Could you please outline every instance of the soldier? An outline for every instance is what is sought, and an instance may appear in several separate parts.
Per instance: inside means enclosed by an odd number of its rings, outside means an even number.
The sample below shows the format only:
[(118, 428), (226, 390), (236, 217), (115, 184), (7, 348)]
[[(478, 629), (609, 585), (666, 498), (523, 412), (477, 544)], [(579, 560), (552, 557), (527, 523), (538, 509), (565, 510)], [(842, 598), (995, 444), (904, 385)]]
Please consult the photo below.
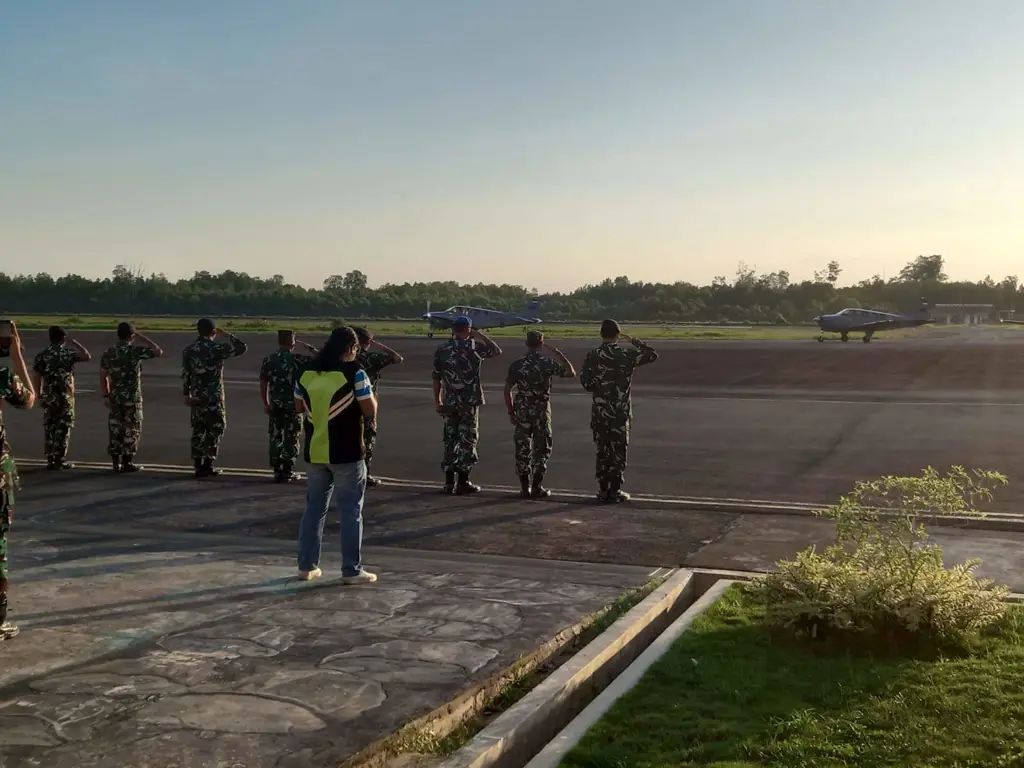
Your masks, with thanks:
[[(260, 390), (265, 413), (269, 416), (269, 458), (275, 482), (286, 483), (299, 478), (293, 471), (298, 454), (302, 422), (301, 416), (295, 409), (294, 386), (301, 369), (312, 361), (317, 351), (312, 345), (297, 340), (294, 330), (284, 329), (278, 331), (278, 350), (262, 359), (260, 375)], [(312, 354), (299, 354), (294, 351), (298, 343)]]
[[(35, 357), (33, 369), (33, 385), (39, 396), (43, 410), (44, 432), (44, 448), (47, 459), (47, 468), (51, 470), (72, 469), (73, 465), (66, 460), (71, 434), (75, 421), (75, 390), (74, 367), (76, 363), (91, 361), (91, 354), (82, 345), (73, 339), (69, 341), (65, 330), (59, 326), (50, 326), (49, 331), (50, 344)], [(68, 342), (76, 349), (67, 348)]]
[(12, 343), (8, 344), (13, 370), (6, 364), (0, 366), (0, 640), (10, 639), (18, 634), (19, 628), (7, 621), (8, 591), (7, 553), (7, 535), (11, 525), (14, 505), (14, 492), (17, 486), (17, 472), (7, 439), (2, 417), (2, 404), (6, 403), (20, 409), (33, 407), (35, 395), (23, 355), (23, 349), (15, 323), (9, 322), (9, 338), (7, 334), (8, 323), (4, 322), (4, 338)]
[[(516, 468), (521, 484), (521, 497), (544, 498), (550, 496), (550, 491), (542, 486), (553, 444), (550, 398), (553, 377), (573, 378), (577, 374), (571, 363), (560, 350), (547, 344), (539, 331), (529, 331), (526, 338), (527, 354), (510, 365), (504, 391), (504, 397), (509, 416), (514, 428), (514, 448)], [(558, 361), (542, 355), (540, 349), (546, 349), (558, 357)]]
[(442, 466), (445, 473), (444, 493), (466, 494), (480, 492), (480, 487), (470, 482), (470, 474), (478, 459), (478, 409), (485, 402), (480, 379), (480, 371), (482, 360), (499, 356), (502, 350), (481, 331), (472, 329), (471, 320), (465, 316), (458, 316), (452, 326), (453, 337), (435, 351), (432, 376), (436, 410), (444, 416), (444, 455)]
[(109, 452), (114, 472), (133, 473), (140, 469), (133, 461), (138, 451), (143, 418), (141, 378), (141, 361), (163, 356), (163, 350), (146, 336), (136, 330), (131, 323), (123, 322), (117, 326), (118, 342), (106, 350), (101, 357), (101, 391), (108, 413)]
[(213, 467), (218, 454), (220, 441), (226, 429), (226, 414), (223, 378), (223, 366), (227, 359), (245, 354), (248, 346), (231, 334), (227, 334), (229, 343), (220, 343), (215, 340), (218, 331), (213, 320), (202, 319), (197, 322), (198, 338), (183, 351), (182, 364), (183, 395), (185, 404), (190, 407), (191, 435), (191, 452), (197, 478), (216, 476), (221, 473)]
[[(386, 367), (393, 364), (400, 364), (404, 361), (403, 357), (393, 350), (376, 340), (367, 328), (357, 327), (355, 331), (359, 342), (360, 349), (356, 360), (367, 374), (374, 392), (379, 400), (378, 384), (382, 370)], [(366, 484), (369, 488), (379, 485), (379, 480), (370, 473), (371, 464), (377, 433), (377, 422), (367, 420), (364, 425), (365, 459), (367, 474)], [(374, 346), (379, 347), (379, 350), (370, 348)]]
[[(581, 382), (584, 388), (593, 395), (591, 426), (597, 449), (596, 475), (600, 488), (598, 500), (616, 503), (627, 501), (631, 497), (621, 489), (627, 464), (627, 449), (632, 416), (631, 401), (631, 382), (635, 368), (657, 361), (658, 355), (651, 347), (622, 333), (615, 320), (605, 320), (601, 327), (602, 345), (587, 354), (581, 373)], [(634, 348), (625, 348), (618, 344), (620, 338), (631, 342)]]

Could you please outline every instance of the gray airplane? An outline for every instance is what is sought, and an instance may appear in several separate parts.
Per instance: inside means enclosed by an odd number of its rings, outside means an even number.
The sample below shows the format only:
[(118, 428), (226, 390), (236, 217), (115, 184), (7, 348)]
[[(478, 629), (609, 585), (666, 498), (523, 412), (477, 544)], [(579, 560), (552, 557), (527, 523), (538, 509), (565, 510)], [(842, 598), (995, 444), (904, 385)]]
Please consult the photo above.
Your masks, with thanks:
[(447, 330), (451, 328), (453, 322), (457, 317), (466, 316), (471, 320), (473, 327), (485, 329), (489, 328), (536, 324), (542, 322), (537, 314), (542, 303), (536, 299), (529, 302), (522, 313), (506, 312), (498, 310), (460, 305), (453, 306), (443, 311), (430, 312), (428, 304), (428, 311), (421, 317), (428, 321), (428, 338), (433, 338), (434, 332), (438, 330)]
[(826, 333), (839, 333), (842, 342), (847, 342), (849, 333), (854, 332), (863, 332), (862, 342), (868, 343), (876, 332), (881, 331), (916, 327), (934, 322), (927, 302), (922, 301), (920, 309), (912, 313), (888, 313), (874, 310), (855, 308), (848, 308), (834, 314), (823, 314), (814, 318), (821, 332), (818, 338), (819, 342), (824, 341)]

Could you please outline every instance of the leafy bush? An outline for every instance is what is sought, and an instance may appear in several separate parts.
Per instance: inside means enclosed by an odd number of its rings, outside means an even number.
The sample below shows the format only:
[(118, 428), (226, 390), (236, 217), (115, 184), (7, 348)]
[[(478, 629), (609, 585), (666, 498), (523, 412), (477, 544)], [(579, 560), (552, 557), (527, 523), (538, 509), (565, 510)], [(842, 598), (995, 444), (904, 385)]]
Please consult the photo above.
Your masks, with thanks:
[(813, 638), (838, 632), (868, 634), (884, 641), (918, 640), (959, 644), (1005, 615), (1007, 589), (975, 576), (979, 559), (949, 568), (944, 566), (941, 547), (929, 542), (924, 519), (984, 517), (977, 504), (991, 499), (993, 488), (1006, 484), (1006, 477), (996, 472), (953, 468), (943, 476), (930, 467), (917, 477), (888, 476), (859, 483), (836, 504), (817, 513), (836, 522), (836, 543), (819, 552), (812, 546), (792, 559), (778, 563), (778, 570), (749, 587), (766, 606), (768, 623)]

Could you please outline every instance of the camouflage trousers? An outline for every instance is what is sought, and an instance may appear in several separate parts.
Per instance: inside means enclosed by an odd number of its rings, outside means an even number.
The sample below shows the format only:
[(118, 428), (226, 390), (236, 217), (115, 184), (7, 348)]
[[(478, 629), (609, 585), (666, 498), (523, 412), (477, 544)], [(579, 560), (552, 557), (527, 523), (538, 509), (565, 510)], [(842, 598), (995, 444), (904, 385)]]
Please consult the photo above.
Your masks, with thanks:
[(553, 447), (553, 435), (551, 423), (551, 413), (549, 409), (526, 413), (517, 412), (517, 419), (514, 431), (514, 452), (517, 475), (521, 476), (546, 471)]
[(627, 455), (630, 427), (629, 423), (610, 423), (594, 422), (592, 426), (593, 436), (597, 448), (596, 465), (596, 479), (603, 485), (621, 485), (624, 479), (624, 475), (627, 464)]
[(0, 592), (4, 592), (8, 573), (8, 563), (7, 559), (8, 551), (7, 537), (12, 521), (13, 498), (7, 488), (0, 488)]
[(226, 429), (226, 410), (223, 405), (193, 405), (190, 412), (191, 432), (191, 455), (193, 460), (213, 460), (217, 458), (220, 442)]
[(364, 424), (365, 462), (368, 474), (377, 437), (377, 424), (375, 420), (364, 419)]
[(454, 412), (444, 415), (444, 455), (442, 466), (443, 471), (468, 472), (474, 467), (478, 460), (477, 448), (479, 436), (479, 409), (475, 406), (458, 406)]
[(48, 404), (43, 404), (44, 444), (44, 452), (48, 461), (53, 462), (63, 461), (67, 456), (72, 429), (75, 423), (75, 410), (73, 399), (70, 403)]
[(300, 444), (300, 436), (302, 432), (302, 417), (291, 407), (272, 407), (269, 417), (269, 458), (271, 468), (276, 470), (286, 465), (288, 469), (292, 468), (297, 460)]
[(143, 412), (141, 403), (112, 403), (109, 408), (108, 419), (108, 452), (111, 457), (116, 458), (122, 457), (131, 458), (137, 454), (141, 435)]

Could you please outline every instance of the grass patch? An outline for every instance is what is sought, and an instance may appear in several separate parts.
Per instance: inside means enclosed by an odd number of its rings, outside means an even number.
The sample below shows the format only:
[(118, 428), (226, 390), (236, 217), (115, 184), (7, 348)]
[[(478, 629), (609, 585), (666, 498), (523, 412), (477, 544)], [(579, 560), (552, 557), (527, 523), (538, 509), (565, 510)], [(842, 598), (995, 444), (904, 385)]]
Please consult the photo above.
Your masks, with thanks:
[[(741, 340), (756, 341), (779, 340), (810, 340), (817, 337), (817, 329), (811, 326), (696, 326), (651, 324), (623, 324), (623, 330), (649, 340)], [(143, 316), (127, 317), (84, 315), (13, 315), (14, 319), (22, 330), (45, 330), (52, 325), (61, 325), (73, 331), (113, 331), (118, 323), (127, 320), (135, 323), (144, 332), (194, 332), (196, 318), (173, 316)], [(221, 327), (235, 333), (269, 333), (285, 327), (294, 329), (300, 335), (327, 335), (335, 326), (336, 318), (288, 318), (222, 317), (216, 319)], [(347, 318), (340, 321), (367, 326), (375, 335), (396, 337), (426, 337), (427, 324), (417, 320), (386, 320)], [(599, 322), (589, 323), (552, 323), (529, 326), (541, 330), (551, 338), (566, 339), (581, 338), (598, 339)], [(498, 338), (521, 338), (527, 330), (526, 325), (488, 329), (488, 334)], [(910, 337), (913, 332), (904, 330), (880, 334), (878, 339), (898, 339)], [(446, 332), (438, 331), (434, 338), (443, 338)]]
[(524, 697), (551, 674), (662, 584), (665, 579), (655, 579), (638, 588), (629, 590), (618, 597), (614, 603), (593, 615), (584, 630), (549, 658), (534, 666), (520, 664), (515, 666), (505, 683), (480, 711), (446, 734), (435, 734), (429, 726), (410, 727), (398, 732), (384, 748), (384, 754), (391, 757), (406, 753), (413, 753), (444, 757), (451, 755), (466, 744), (489, 723)]
[(926, 659), (833, 652), (774, 638), (764, 629), (762, 610), (736, 585), (686, 632), (632, 691), (618, 701), (562, 762), (570, 768), (624, 768), (701, 766), (711, 768), (875, 768), (879, 766), (929, 766), (955, 768), (990, 768), (1024, 766), (1024, 611), (1014, 607), (1000, 624), (976, 641), (967, 653)]

